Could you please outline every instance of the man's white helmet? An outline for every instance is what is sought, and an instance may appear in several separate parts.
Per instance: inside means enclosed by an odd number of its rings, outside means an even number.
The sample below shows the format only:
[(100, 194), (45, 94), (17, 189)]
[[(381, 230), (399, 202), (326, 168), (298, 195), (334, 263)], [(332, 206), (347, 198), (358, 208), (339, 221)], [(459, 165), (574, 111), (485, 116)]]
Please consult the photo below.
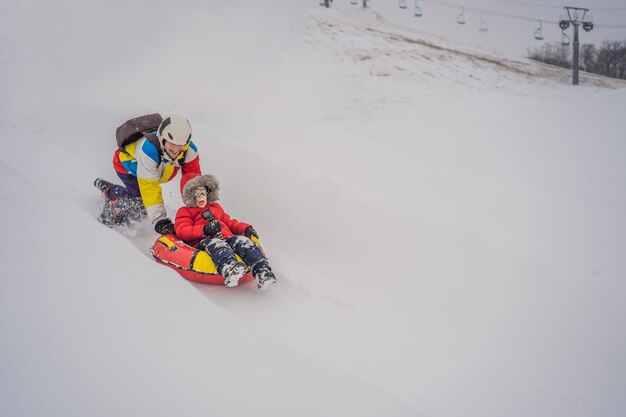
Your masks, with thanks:
[(176, 114), (172, 114), (165, 118), (161, 123), (158, 129), (158, 137), (162, 144), (164, 140), (183, 147), (191, 139), (192, 133), (190, 122), (185, 117)]

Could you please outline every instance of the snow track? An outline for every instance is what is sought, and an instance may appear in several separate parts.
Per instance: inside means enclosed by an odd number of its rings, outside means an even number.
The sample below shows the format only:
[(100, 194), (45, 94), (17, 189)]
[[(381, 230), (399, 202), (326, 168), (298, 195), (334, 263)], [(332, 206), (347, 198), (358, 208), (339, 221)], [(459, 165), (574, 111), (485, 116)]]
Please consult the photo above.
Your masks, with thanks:
[[(421, 416), (454, 417), (547, 416), (556, 417), (619, 416), (626, 405), (620, 389), (626, 383), (625, 328), (626, 175), (622, 121), (626, 106), (625, 83), (584, 75), (580, 89), (568, 86), (570, 73), (402, 28), (369, 11), (309, 8), (307, 2), (182, 2), (188, 6), (173, 10), (139, 1), (94, 5), (90, 27), (72, 17), (86, 5), (70, 0), (59, 6), (14, 2), (5, 7), (14, 20), (1, 28), (8, 56), (0, 65), (10, 81), (1, 88), (8, 104), (0, 114), (0, 194), (4, 236), (0, 299), (0, 416)], [(233, 289), (191, 283), (153, 260), (148, 250), (157, 236), (145, 223), (129, 238), (104, 227), (95, 220), (101, 197), (91, 184), (96, 175), (114, 180), (111, 165), (115, 127), (132, 115), (171, 110), (190, 117), (204, 172), (216, 175), (222, 185), (221, 203), (232, 216), (255, 225), (279, 281), (264, 293), (252, 282)], [(146, 8), (150, 22), (167, 18), (175, 31), (148, 34), (131, 19)], [(164, 186), (165, 203), (172, 217), (181, 203), (178, 180)], [(140, 61), (129, 70), (128, 59)]]

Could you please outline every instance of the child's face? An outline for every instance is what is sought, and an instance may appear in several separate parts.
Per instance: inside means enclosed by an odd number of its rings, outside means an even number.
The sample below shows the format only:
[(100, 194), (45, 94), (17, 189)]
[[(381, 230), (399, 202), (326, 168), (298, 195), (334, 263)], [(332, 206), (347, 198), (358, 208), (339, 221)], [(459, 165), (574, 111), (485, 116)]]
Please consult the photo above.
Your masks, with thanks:
[(207, 191), (205, 187), (199, 187), (194, 190), (194, 192), (196, 200), (196, 206), (201, 208), (207, 205)]

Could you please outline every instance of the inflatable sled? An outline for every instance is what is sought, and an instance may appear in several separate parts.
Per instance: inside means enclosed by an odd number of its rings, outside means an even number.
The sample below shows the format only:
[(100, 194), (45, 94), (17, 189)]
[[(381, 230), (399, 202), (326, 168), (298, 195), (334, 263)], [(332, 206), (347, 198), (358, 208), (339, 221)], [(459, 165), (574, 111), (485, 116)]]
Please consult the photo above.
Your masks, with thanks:
[[(174, 269), (187, 279), (195, 282), (224, 285), (224, 279), (218, 272), (211, 258), (207, 252), (193, 247), (185, 243), (174, 234), (169, 234), (158, 237), (151, 249), (152, 254), (157, 261)], [(254, 278), (249, 270), (239, 281), (241, 283), (249, 281)], [(260, 247), (259, 240), (254, 237), (252, 239), (256, 245)], [(240, 255), (236, 255), (238, 260), (241, 261)]]

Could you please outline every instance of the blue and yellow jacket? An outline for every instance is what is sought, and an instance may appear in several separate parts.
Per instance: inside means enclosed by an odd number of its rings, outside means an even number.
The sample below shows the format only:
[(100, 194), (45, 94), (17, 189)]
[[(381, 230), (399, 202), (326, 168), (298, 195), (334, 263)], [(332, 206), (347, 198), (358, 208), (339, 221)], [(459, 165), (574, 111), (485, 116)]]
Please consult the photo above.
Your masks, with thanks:
[(161, 183), (170, 182), (182, 168), (182, 174), (191, 173), (201, 174), (200, 168), (199, 157), (195, 144), (190, 140), (176, 160), (172, 161), (166, 153), (158, 149), (145, 137), (135, 142), (128, 144), (123, 151), (117, 149), (113, 158), (113, 164), (116, 171), (122, 174), (129, 174), (137, 178), (142, 199), (149, 217), (153, 223), (167, 217), (162, 194)]

